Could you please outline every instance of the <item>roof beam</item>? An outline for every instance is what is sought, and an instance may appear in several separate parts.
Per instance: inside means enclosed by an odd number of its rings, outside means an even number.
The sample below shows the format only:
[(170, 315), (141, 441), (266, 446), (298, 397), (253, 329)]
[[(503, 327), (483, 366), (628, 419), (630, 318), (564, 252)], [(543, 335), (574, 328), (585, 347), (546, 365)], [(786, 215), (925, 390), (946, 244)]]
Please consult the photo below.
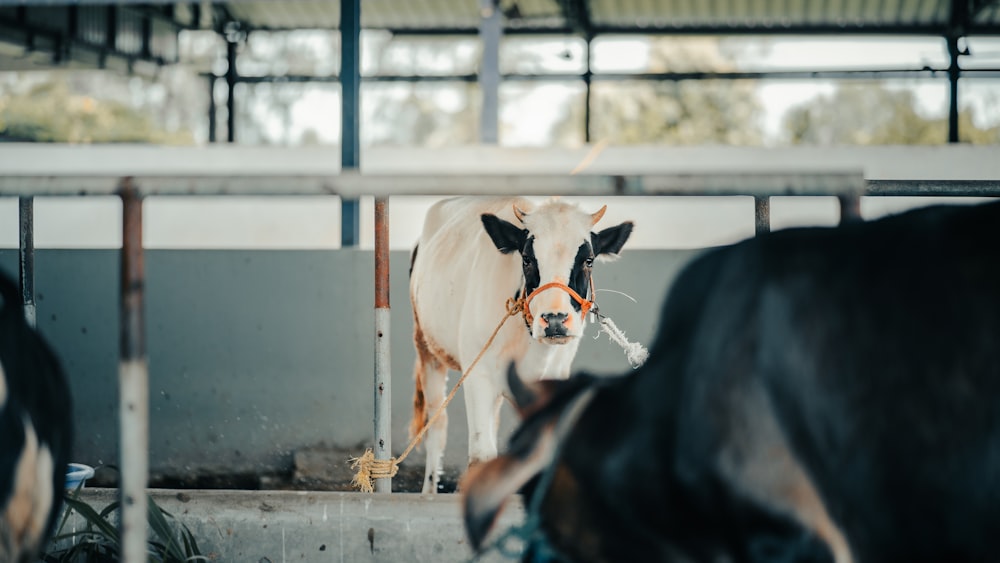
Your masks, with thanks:
[[(751, 80), (774, 79), (788, 80), (843, 79), (879, 79), (894, 78), (917, 79), (924, 78), (931, 79), (946, 76), (949, 70), (945, 68), (886, 68), (867, 70), (853, 69), (812, 71), (807, 70), (753, 71), (721, 72), (705, 71), (649, 73), (593, 73), (588, 76), (594, 81), (673, 81), (696, 80)], [(475, 83), (480, 78), (475, 74), (456, 74), (452, 75), (379, 75), (362, 77), (362, 83)], [(338, 83), (340, 78), (335, 75), (284, 75), (280, 76), (237, 76), (236, 81), (240, 83)], [(502, 74), (502, 81), (544, 82), (583, 81), (588, 75), (579, 73), (517, 74)], [(962, 71), (963, 76), (974, 76), (980, 78), (1000, 78), (1000, 68), (966, 69)], [(212, 79), (212, 74), (201, 75)]]
[[(880, 25), (849, 25), (827, 24), (822, 25), (796, 24), (784, 26), (759, 26), (744, 28), (704, 25), (676, 26), (652, 26), (640, 27), (609, 25), (593, 25), (592, 30), (595, 36), (604, 34), (627, 35), (659, 35), (674, 36), (697, 35), (740, 36), (833, 35), (872, 35), (941, 37), (943, 29), (941, 23), (932, 24)], [(450, 28), (388, 28), (389, 33), (402, 36), (461, 36), (478, 34), (478, 29), (473, 27), (464, 28), (460, 27)], [(574, 29), (567, 27), (524, 27), (512, 26), (504, 29), (505, 35), (566, 35), (574, 33)], [(1000, 36), (1000, 25), (970, 25), (965, 35)]]

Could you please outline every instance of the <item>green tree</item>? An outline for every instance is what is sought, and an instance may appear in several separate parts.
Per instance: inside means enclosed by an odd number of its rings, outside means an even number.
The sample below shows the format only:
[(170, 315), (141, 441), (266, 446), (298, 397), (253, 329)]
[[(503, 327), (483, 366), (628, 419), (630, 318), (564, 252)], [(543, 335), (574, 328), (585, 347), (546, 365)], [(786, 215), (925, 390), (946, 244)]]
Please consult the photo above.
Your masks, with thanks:
[[(736, 80), (689, 80), (673, 82), (636, 81), (613, 83), (595, 83), (592, 88), (592, 141), (604, 140), (616, 144), (658, 143), (681, 145), (701, 144), (758, 145), (763, 143), (762, 127), (758, 120), (761, 110), (753, 82)], [(734, 64), (723, 43), (714, 38), (660, 39), (653, 40), (650, 51), (649, 72), (729, 71), (734, 69)], [(568, 110), (565, 117), (555, 127), (554, 135), (557, 143), (570, 143), (583, 121), (583, 105), (579, 104)]]
[(150, 117), (119, 101), (98, 99), (92, 96), (78, 93), (70, 87), (65, 77), (55, 74), (51, 80), (39, 82), (21, 92), (8, 92), (0, 97), (0, 137), (21, 141), (88, 143), (133, 142), (145, 142), (175, 144), (192, 143), (191, 133), (185, 131), (170, 133), (155, 125)]
[[(792, 144), (832, 145), (837, 144), (862, 145), (930, 145), (947, 143), (948, 117), (926, 117), (918, 111), (914, 93), (906, 90), (890, 90), (881, 85), (863, 85), (855, 84), (840, 87), (830, 95), (820, 96), (790, 110), (784, 120), (785, 133)], [(1000, 144), (1000, 126), (981, 128), (975, 125), (971, 109), (965, 109), (959, 113), (960, 141), (976, 144)]]

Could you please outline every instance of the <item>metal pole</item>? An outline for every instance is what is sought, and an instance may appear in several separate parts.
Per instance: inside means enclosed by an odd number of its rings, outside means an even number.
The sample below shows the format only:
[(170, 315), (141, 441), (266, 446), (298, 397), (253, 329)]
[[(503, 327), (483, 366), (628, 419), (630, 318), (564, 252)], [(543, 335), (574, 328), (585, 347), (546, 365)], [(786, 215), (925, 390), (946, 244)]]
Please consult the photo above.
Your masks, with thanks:
[[(341, 0), (341, 21), (340, 25), (341, 43), (341, 70), (340, 77), (342, 96), (342, 139), (341, 170), (355, 170), (359, 169), (360, 136), (360, 0)], [(359, 200), (344, 198), (342, 202), (341, 225), (341, 247), (355, 246), (359, 243), (360, 233)]]
[[(375, 326), (374, 421), (375, 443), (374, 453), (376, 459), (386, 460), (391, 458), (391, 365), (390, 343), (389, 222), (388, 197), (382, 196), (375, 199)], [(375, 480), (375, 492), (391, 493), (391, 478)]]
[(19, 200), (19, 277), (24, 316), (30, 327), (36, 327), (36, 307), (34, 293), (34, 253), (33, 230), (33, 197), (21, 196)]
[(843, 224), (862, 220), (860, 205), (861, 199), (859, 195), (837, 195), (840, 211), (839, 223)]
[(592, 102), (592, 76), (591, 59), (592, 37), (587, 36), (585, 40), (585, 61), (586, 65), (584, 77), (585, 89), (584, 114), (584, 130), (585, 144), (590, 144), (592, 140), (591, 128), (592, 114), (591, 104)]
[(483, 50), (482, 57), (482, 62), (479, 74), (479, 81), (482, 94), (482, 109), (480, 127), (480, 142), (484, 144), (494, 144), (498, 143), (499, 95), (500, 74), (499, 61), (499, 48), (502, 22), (497, 0), (480, 0), (481, 18), (479, 32)]
[(950, 89), (948, 143), (959, 143), (959, 113), (958, 84), (960, 76), (958, 39), (957, 35), (952, 34), (947, 37), (947, 46), (950, 58), (948, 72), (948, 76)]
[(127, 563), (144, 563), (147, 559), (147, 503), (146, 490), (148, 474), (148, 365), (145, 346), (144, 323), (144, 276), (142, 230), (142, 199), (131, 180), (127, 178), (122, 181), (120, 192), (123, 204), (123, 232), (121, 264), (120, 357), (119, 380), (119, 416), (121, 481), (119, 492), (121, 514), (122, 562)]
[(217, 106), (214, 93), (216, 84), (216, 77), (213, 76), (208, 77), (209, 91), (209, 102), (208, 111), (209, 125), (208, 140), (211, 144), (217, 142)]
[(236, 64), (237, 54), (237, 39), (233, 33), (227, 36), (227, 59), (228, 65), (226, 75), (226, 79), (228, 88), (227, 107), (227, 122), (228, 127), (227, 134), (227, 142), (234, 143), (236, 138), (235, 125), (236, 118), (235, 111), (235, 87), (238, 80), (238, 73)]
[(770, 230), (769, 207), (769, 197), (765, 196), (754, 196), (755, 210), (755, 235), (767, 234)]

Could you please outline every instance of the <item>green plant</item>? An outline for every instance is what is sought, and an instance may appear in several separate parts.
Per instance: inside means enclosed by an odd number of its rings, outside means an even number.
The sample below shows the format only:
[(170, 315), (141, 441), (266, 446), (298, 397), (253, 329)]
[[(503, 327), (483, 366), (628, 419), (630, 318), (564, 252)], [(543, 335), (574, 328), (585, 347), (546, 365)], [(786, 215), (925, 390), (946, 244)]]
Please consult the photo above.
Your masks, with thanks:
[[(112, 517), (119, 509), (119, 502), (113, 502), (99, 512), (78, 497), (78, 490), (65, 494), (65, 508), (57, 531), (50, 543), (50, 550), (40, 558), (45, 563), (111, 563), (120, 561), (120, 536)], [(162, 563), (183, 563), (209, 560), (200, 551), (194, 536), (186, 526), (158, 505), (148, 496), (148, 520), (151, 532), (148, 542), (148, 561)], [(83, 530), (64, 533), (64, 528), (74, 512), (86, 523)]]

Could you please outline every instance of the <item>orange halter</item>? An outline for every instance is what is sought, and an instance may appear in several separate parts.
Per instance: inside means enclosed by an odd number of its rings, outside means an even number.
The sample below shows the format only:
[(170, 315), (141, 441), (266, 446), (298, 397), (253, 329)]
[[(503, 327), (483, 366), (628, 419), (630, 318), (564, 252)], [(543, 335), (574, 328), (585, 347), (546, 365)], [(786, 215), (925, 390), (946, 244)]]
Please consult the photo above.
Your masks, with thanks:
[[(574, 300), (580, 305), (582, 317), (585, 321), (587, 314), (596, 303), (592, 300), (588, 300), (582, 297), (575, 291), (567, 285), (559, 282), (550, 282), (539, 287), (532, 292), (526, 297), (522, 294), (522, 313), (526, 322), (530, 327), (533, 322), (533, 316), (530, 312), (529, 306), (530, 302), (536, 295), (545, 290), (552, 288), (557, 288), (563, 290)], [(589, 279), (591, 290), (593, 287), (592, 278)]]

